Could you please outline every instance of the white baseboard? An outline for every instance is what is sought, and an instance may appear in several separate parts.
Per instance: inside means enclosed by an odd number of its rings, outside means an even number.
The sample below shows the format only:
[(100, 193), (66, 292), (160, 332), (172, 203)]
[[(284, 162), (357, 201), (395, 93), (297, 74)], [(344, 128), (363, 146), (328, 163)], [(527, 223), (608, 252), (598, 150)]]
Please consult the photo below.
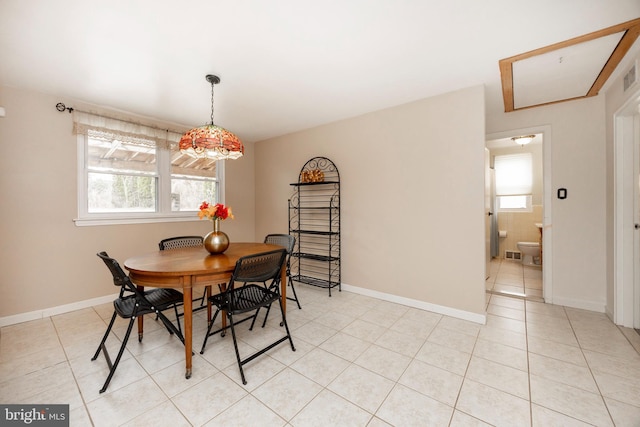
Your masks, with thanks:
[[(479, 314), (408, 298), (345, 284), (341, 284), (343, 290), (407, 306), (437, 313), (481, 324), (486, 324), (486, 314)], [(117, 294), (100, 297), (35, 311), (10, 316), (0, 317), (0, 327), (36, 320), (98, 305), (111, 302), (117, 298)]]
[(49, 308), (19, 314), (10, 316), (0, 317), (0, 327), (2, 327), (25, 322), (40, 319), (94, 306), (97, 305), (113, 302), (118, 296), (118, 294), (113, 294), (105, 296), (77, 302)]
[(482, 324), (486, 324), (486, 314), (480, 314), (456, 309), (426, 302), (390, 294), (363, 288), (345, 284), (343, 282), (342, 287), (343, 290), (379, 299), (390, 302), (437, 313), (472, 322)]
[(570, 298), (566, 298), (555, 296), (554, 295), (553, 302), (554, 305), (560, 305), (572, 308), (580, 309), (602, 313), (606, 312), (606, 303), (599, 303), (591, 301), (579, 300)]

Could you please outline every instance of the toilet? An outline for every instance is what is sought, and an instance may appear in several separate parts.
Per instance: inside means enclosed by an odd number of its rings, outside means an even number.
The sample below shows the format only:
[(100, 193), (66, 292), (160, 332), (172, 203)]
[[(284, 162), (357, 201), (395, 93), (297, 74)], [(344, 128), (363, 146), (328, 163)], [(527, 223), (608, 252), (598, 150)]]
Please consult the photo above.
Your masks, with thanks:
[(517, 242), (517, 246), (523, 256), (522, 261), (522, 265), (535, 266), (540, 266), (541, 262), (540, 255), (541, 255), (540, 248), (540, 244), (537, 242)]

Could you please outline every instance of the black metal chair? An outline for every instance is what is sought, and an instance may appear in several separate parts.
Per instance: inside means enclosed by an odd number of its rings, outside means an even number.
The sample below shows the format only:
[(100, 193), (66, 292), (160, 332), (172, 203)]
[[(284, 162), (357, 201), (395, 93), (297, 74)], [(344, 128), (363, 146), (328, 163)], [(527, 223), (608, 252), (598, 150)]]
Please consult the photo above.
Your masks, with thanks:
[(162, 250), (174, 249), (190, 247), (198, 247), (203, 245), (203, 236), (180, 236), (178, 237), (173, 237), (164, 239), (159, 242), (159, 249)]
[[(203, 236), (178, 236), (164, 239), (159, 242), (159, 248), (161, 251), (166, 250), (194, 247), (203, 247)], [(193, 303), (199, 303), (199, 306), (193, 308), (193, 312), (206, 308), (205, 301), (206, 293), (203, 292), (202, 296), (193, 299)], [(185, 314), (180, 313), (180, 317)]]
[[(102, 350), (110, 370), (109, 374), (100, 392), (103, 393), (107, 388), (113, 376), (123, 354), (136, 319), (145, 314), (155, 313), (165, 326), (170, 334), (175, 334), (184, 345), (184, 339), (178, 319), (177, 306), (183, 302), (183, 294), (173, 289), (159, 288), (143, 292), (139, 291), (115, 259), (109, 257), (106, 252), (101, 252), (96, 255), (101, 258), (109, 269), (113, 277), (114, 285), (120, 287), (119, 297), (114, 301), (114, 311), (106, 331), (91, 361), (95, 361)], [(105, 343), (111, 331), (117, 316), (129, 320), (128, 327), (116, 359), (112, 362), (106, 347)], [(162, 312), (171, 308), (175, 309), (177, 328)], [(140, 332), (137, 340), (142, 341), (142, 336)]]
[[(294, 296), (292, 297), (287, 296), (288, 301), (289, 300), (295, 301), (299, 309), (301, 308), (292, 279), (290, 267), (290, 257), (295, 245), (295, 237), (288, 234), (270, 234), (265, 237), (264, 243), (282, 246), (287, 250), (286, 264), (285, 270), (286, 268), (287, 283), (290, 287)], [(263, 328), (267, 322), (270, 309), (268, 306), (263, 322)], [(281, 322), (280, 326), (282, 326)]]
[[(208, 303), (216, 305), (216, 311), (208, 326), (201, 352), (203, 354), (209, 337), (219, 332), (224, 336), (226, 329), (231, 328), (235, 352), (243, 384), (247, 384), (242, 366), (281, 343), (288, 340), (294, 352), (295, 348), (288, 328), (279, 290), (280, 273), (287, 254), (285, 249), (272, 251), (243, 257), (237, 261), (234, 272), (226, 289), (221, 293), (208, 298)], [(235, 326), (240, 323), (252, 319), (250, 331), (261, 308), (268, 307), (277, 300), (280, 307), (282, 316), (282, 321), (287, 334), (247, 357), (241, 358), (238, 347)], [(218, 315), (221, 311), (225, 312), (229, 321), (229, 325), (211, 332), (213, 326)], [(235, 316), (255, 311), (254, 314), (239, 321), (235, 321)]]
[(287, 284), (290, 286), (293, 293), (293, 297), (286, 296), (288, 300), (295, 301), (299, 309), (302, 309), (298, 299), (293, 282), (291, 274), (290, 265), (290, 258), (294, 248), (296, 240), (294, 236), (287, 234), (268, 234), (265, 238), (264, 243), (278, 245), (285, 247), (287, 253), (286, 262), (286, 266)]

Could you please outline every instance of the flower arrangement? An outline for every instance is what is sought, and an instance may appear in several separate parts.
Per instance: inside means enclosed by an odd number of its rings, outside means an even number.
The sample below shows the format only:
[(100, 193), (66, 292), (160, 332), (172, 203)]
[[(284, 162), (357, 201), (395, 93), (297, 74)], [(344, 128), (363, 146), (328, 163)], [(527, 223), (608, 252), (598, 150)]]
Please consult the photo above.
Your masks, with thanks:
[(226, 206), (220, 203), (214, 204), (216, 205), (211, 205), (205, 201), (200, 205), (198, 215), (200, 219), (206, 218), (213, 221), (216, 220), (224, 220), (228, 218), (234, 219), (231, 207)]

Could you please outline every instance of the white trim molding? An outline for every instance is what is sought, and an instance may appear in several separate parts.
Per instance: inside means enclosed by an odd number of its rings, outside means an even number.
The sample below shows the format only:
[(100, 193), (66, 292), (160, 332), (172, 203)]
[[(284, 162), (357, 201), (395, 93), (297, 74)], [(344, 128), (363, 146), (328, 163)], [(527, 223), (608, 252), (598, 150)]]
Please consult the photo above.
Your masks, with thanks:
[(30, 321), (42, 319), (48, 317), (70, 312), (112, 302), (119, 297), (117, 293), (115, 294), (105, 296), (58, 306), (9, 316), (0, 317), (0, 327), (2, 327)]
[[(342, 289), (345, 291), (407, 306), (481, 324), (486, 324), (486, 314), (479, 314), (408, 298), (349, 285), (342, 284)], [(35, 311), (10, 316), (0, 317), (0, 327), (7, 326), (57, 315), (91, 307), (102, 304), (110, 303), (118, 297), (118, 293), (105, 296), (77, 302)]]
[(341, 288), (345, 291), (367, 296), (382, 300), (407, 306), (448, 316), (481, 324), (486, 324), (486, 314), (475, 313), (439, 305), (386, 293), (349, 285), (343, 283)]

